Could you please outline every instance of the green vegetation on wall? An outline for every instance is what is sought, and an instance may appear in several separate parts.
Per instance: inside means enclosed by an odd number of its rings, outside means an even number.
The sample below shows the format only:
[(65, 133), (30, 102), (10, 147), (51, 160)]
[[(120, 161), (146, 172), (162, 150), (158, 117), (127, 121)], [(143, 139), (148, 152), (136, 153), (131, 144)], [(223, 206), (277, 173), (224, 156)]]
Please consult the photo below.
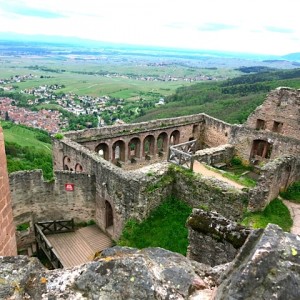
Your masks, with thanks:
[(153, 210), (148, 218), (140, 223), (134, 220), (129, 220), (125, 226), (121, 237), (118, 243), (119, 245), (139, 248), (152, 247), (161, 247), (185, 255), (188, 244), (188, 238), (187, 240), (188, 231), (185, 225), (186, 221), (193, 209), (183, 202), (177, 199), (169, 198), (160, 204), (157, 208)]
[(268, 206), (262, 212), (248, 213), (245, 214), (245, 218), (242, 222), (243, 225), (254, 228), (264, 228), (270, 223), (276, 224), (281, 227), (285, 231), (289, 231), (293, 223), (290, 213), (288, 209), (281, 200), (275, 199), (270, 202)]

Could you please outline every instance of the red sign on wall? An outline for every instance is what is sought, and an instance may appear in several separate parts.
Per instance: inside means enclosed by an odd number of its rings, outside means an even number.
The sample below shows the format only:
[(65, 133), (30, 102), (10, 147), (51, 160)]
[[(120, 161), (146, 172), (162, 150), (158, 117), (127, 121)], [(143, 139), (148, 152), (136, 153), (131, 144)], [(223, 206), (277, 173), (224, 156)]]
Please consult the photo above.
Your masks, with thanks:
[(65, 186), (65, 190), (68, 191), (74, 191), (74, 184), (70, 183), (66, 183)]

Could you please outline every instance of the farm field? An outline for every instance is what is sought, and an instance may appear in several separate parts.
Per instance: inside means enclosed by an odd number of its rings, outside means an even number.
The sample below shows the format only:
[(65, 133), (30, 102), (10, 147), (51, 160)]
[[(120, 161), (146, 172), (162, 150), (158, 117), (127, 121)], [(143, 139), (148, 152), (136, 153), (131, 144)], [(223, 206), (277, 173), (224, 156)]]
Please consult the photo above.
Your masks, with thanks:
[[(190, 82), (188, 79), (201, 76), (212, 77), (218, 80), (235, 77), (241, 72), (228, 68), (202, 68), (187, 66), (174, 62), (169, 62), (160, 66), (156, 66), (151, 60), (137, 60), (126, 62), (121, 61), (117, 62), (98, 59), (77, 60), (69, 58), (62, 59), (54, 56), (46, 57), (25, 57), (20, 58), (18, 57), (0, 58), (1, 74), (1, 79), (7, 79), (16, 74), (21, 75), (32, 74), (38, 77), (27, 81), (15, 83), (18, 91), (43, 85), (60, 84), (66, 87), (58, 91), (65, 93), (74, 93), (80, 95), (101, 96), (105, 95), (132, 101), (142, 98), (146, 100), (157, 100), (161, 97), (165, 97), (174, 93), (178, 87), (189, 86), (196, 82)], [(171, 77), (177, 78), (176, 79), (167, 81)]]

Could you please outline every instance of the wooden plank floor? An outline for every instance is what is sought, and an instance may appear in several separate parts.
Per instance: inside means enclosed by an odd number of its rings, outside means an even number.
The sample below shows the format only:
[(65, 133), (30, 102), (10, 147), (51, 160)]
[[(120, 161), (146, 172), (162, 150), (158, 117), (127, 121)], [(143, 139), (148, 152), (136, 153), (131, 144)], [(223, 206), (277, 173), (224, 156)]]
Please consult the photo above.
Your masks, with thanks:
[(60, 260), (64, 267), (71, 267), (79, 265), (87, 262), (93, 260), (95, 253), (103, 250), (111, 246), (112, 242), (110, 238), (103, 233), (96, 225), (84, 227), (79, 229), (74, 232), (48, 235), (46, 236), (52, 245), (58, 255)]

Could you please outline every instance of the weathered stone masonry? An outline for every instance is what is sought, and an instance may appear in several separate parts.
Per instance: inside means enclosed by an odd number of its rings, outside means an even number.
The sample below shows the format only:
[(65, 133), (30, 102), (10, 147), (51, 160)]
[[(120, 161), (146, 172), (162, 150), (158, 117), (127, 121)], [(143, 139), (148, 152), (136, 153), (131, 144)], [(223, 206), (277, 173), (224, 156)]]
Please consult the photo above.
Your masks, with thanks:
[[(114, 126), (65, 133), (63, 140), (53, 139), (53, 153), (56, 182), (45, 183), (37, 172), (12, 175), (10, 183), (14, 202), (16, 223), (64, 217), (66, 219), (73, 217), (78, 221), (87, 221), (94, 218), (98, 226), (116, 240), (120, 235), (125, 221), (131, 218), (141, 220), (166, 197), (173, 195), (186, 201), (195, 207), (204, 206), (234, 220), (238, 220), (246, 208), (250, 196), (250, 209), (255, 210), (264, 208), (275, 194), (271, 191), (273, 186), (285, 187), (300, 176), (296, 169), (287, 170), (284, 176), (272, 176), (268, 169), (268, 163), (262, 171), (270, 180), (259, 179), (258, 187), (249, 192), (236, 190), (214, 179), (193, 178), (193, 182), (187, 177), (179, 172), (172, 174), (173, 179), (166, 184), (162, 184), (164, 176), (168, 176), (169, 164), (164, 162), (170, 145), (186, 142), (193, 139), (197, 140), (197, 150), (211, 148), (210, 155), (204, 151), (208, 163), (228, 161), (235, 152), (247, 162), (257, 161), (266, 163), (285, 154), (294, 157), (300, 156), (300, 137), (288, 137), (276, 132), (248, 127), (241, 125), (232, 125), (204, 114), (158, 120), (143, 123)], [(65, 183), (74, 183), (75, 189), (72, 193), (65, 190)], [(281, 172), (281, 164), (276, 167), (276, 174)], [(293, 175), (286, 179), (287, 174)]]
[(4, 139), (2, 129), (0, 126), (0, 255), (16, 255), (17, 251), (15, 233), (15, 228), (14, 224), (12, 211), (10, 194), (6, 163), (6, 159), (4, 145)]

